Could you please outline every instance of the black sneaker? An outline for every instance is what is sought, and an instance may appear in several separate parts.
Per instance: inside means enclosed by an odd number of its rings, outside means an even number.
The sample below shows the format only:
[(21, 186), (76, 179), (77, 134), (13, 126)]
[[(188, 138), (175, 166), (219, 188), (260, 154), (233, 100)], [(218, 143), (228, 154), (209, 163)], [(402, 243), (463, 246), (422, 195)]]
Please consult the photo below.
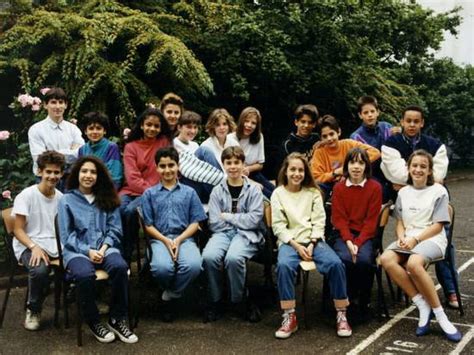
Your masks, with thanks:
[(128, 343), (130, 344), (138, 342), (138, 338), (128, 327), (125, 320), (120, 320), (110, 319), (108, 323), (108, 326), (111, 331), (117, 335), (122, 342)]
[(206, 307), (204, 319), (204, 323), (212, 322), (216, 321), (221, 318), (222, 314), (220, 311), (220, 303), (216, 302), (212, 302)]
[(112, 332), (105, 326), (103, 324), (98, 322), (89, 326), (93, 334), (99, 342), (104, 343), (109, 343), (115, 340), (115, 336), (113, 332)]

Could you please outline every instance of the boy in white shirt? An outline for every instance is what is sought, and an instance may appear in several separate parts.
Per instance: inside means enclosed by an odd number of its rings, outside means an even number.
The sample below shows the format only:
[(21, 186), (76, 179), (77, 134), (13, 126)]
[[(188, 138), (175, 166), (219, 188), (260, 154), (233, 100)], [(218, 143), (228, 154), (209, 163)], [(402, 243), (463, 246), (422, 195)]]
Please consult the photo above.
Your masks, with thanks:
[[(48, 111), (48, 116), (43, 120), (38, 122), (31, 126), (28, 132), (28, 140), (33, 161), (33, 173), (37, 175), (38, 166), (37, 165), (37, 159), (40, 154), (48, 150), (54, 150), (64, 155), (67, 166), (72, 165), (77, 158), (79, 147), (85, 143), (79, 128), (70, 122), (64, 120), (64, 114), (68, 104), (66, 94), (62, 88), (53, 87), (45, 94), (44, 107)], [(58, 190), (63, 190), (64, 181), (67, 177), (65, 176), (58, 186)]]
[(178, 120), (177, 126), (178, 134), (173, 141), (173, 145), (178, 152), (179, 153), (186, 151), (192, 153), (194, 153), (199, 147), (198, 143), (194, 142), (193, 140), (198, 133), (201, 122), (201, 117), (198, 113), (191, 111), (185, 111)]
[(54, 219), (57, 212), (57, 206), (62, 193), (55, 188), (63, 175), (65, 164), (65, 159), (63, 155), (54, 151), (46, 151), (38, 156), (37, 163), (38, 167), (37, 174), (41, 179), (39, 183), (26, 188), (15, 198), (12, 214), (15, 218), (13, 248), (16, 257), (28, 270), (28, 284), (29, 290), (28, 295), (26, 315), (24, 326), (27, 330), (38, 330), (40, 326), (40, 321), (43, 302), (49, 286), (49, 269), (50, 259), (59, 257), (58, 253), (55, 235)]

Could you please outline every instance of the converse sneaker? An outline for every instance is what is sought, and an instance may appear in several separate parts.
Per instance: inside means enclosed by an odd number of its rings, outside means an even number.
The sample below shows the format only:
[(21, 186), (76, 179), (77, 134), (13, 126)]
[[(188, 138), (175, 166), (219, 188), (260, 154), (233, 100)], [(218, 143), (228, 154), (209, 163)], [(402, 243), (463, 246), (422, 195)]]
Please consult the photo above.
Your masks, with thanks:
[(39, 329), (40, 325), (41, 317), (41, 313), (39, 313), (33, 312), (29, 309), (26, 310), (26, 315), (25, 319), (24, 326), (25, 329), (34, 331)]
[(449, 307), (457, 309), (459, 308), (459, 304), (458, 299), (456, 293), (452, 293), (448, 295), (448, 303)]
[(336, 326), (337, 330), (337, 335), (340, 337), (350, 337), (352, 334), (352, 330), (347, 320), (346, 316), (346, 312), (341, 311), (337, 311), (337, 322)]
[(162, 300), (166, 302), (169, 301), (174, 300), (172, 299), (177, 299), (181, 297), (181, 293), (179, 293), (166, 289), (168, 290), (164, 290), (162, 294)]
[(296, 332), (298, 330), (298, 326), (295, 312), (290, 312), (292, 313), (284, 313), (283, 315), (283, 319), (281, 327), (275, 332), (275, 337), (281, 339), (285, 339), (290, 337), (292, 333)]
[(109, 343), (115, 340), (115, 336), (113, 332), (112, 332), (105, 326), (101, 323), (98, 322), (89, 326), (93, 334), (99, 342), (104, 343)]
[(108, 323), (108, 325), (109, 329), (117, 335), (122, 342), (128, 343), (130, 344), (138, 342), (138, 338), (128, 327), (125, 320), (120, 320), (110, 319)]

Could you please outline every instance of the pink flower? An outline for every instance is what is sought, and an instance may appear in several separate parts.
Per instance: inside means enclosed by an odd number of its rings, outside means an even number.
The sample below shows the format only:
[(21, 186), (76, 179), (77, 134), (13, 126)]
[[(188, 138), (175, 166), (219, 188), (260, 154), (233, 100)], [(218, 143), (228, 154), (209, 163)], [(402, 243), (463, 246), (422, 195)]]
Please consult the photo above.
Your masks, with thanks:
[(4, 131), (0, 131), (0, 140), (7, 140), (10, 136), (10, 132), (5, 130)]
[(39, 111), (41, 109), (41, 105), (33, 104), (31, 108), (32, 111)]
[(71, 119), (69, 120), (72, 124), (77, 125), (77, 121), (78, 123), (77, 119)]
[(129, 128), (125, 128), (123, 131), (123, 138), (126, 139), (127, 139), (131, 132), (131, 129)]
[(41, 99), (38, 97), (33, 97), (33, 105), (40, 105), (41, 103)]
[(47, 91), (48, 93), (51, 89), (47, 87), (40, 89), (40, 92), (43, 96), (47, 94)]
[(11, 191), (7, 190), (6, 190), (2, 192), (2, 197), (5, 199), (12, 200), (11, 193)]
[(26, 94), (21, 94), (23, 95), (19, 95), (17, 101), (22, 105), (20, 106), (25, 107), (29, 105), (29, 103), (30, 95)]

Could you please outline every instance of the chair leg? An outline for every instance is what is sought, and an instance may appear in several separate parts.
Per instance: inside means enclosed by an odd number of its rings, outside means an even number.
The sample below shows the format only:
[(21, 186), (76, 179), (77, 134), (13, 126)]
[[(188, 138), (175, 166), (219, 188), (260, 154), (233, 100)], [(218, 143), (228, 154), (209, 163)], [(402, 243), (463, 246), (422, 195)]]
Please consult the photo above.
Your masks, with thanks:
[(389, 318), (389, 314), (385, 299), (384, 290), (383, 292), (382, 275), (382, 271), (381, 267), (377, 267), (376, 272), (377, 287), (378, 289), (377, 312), (378, 316), (382, 315), (387, 318)]
[(330, 297), (329, 286), (329, 282), (327, 277), (325, 276), (323, 276), (323, 283), (322, 296), (321, 311), (323, 314), (326, 310), (326, 306)]
[(11, 288), (14, 280), (14, 273), (13, 268), (10, 273), (8, 285), (6, 290), (4, 298), (1, 312), (0, 317), (0, 328), (2, 328), (4, 319), (6, 313), (6, 309), (8, 304)]
[(137, 264), (137, 272), (139, 273), (141, 269), (141, 259), (140, 244), (140, 240), (139, 235), (138, 233), (136, 240), (136, 246)]
[(309, 329), (308, 315), (307, 298), (306, 300), (307, 294), (307, 289), (309, 276), (309, 272), (299, 269), (302, 271), (300, 271), (303, 275), (302, 296), (303, 314), (305, 326), (306, 329)]
[(77, 314), (76, 326), (77, 338), (77, 343), (78, 347), (82, 347), (82, 321), (83, 323), (82, 315), (80, 307), (80, 298), (78, 290), (76, 286), (76, 294)]
[(65, 329), (68, 329), (69, 327), (69, 308), (67, 296), (68, 290), (70, 286), (70, 285), (63, 281), (62, 289), (63, 297), (64, 318), (64, 325)]
[(387, 278), (387, 283), (389, 287), (390, 294), (392, 299), (392, 301), (394, 304), (397, 300), (395, 293), (395, 291), (390, 277), (386, 271), (385, 270), (386, 280)]
[(54, 273), (54, 324), (55, 328), (59, 328), (59, 313), (61, 305), (61, 295), (62, 277), (61, 273), (57, 270), (55, 270)]

